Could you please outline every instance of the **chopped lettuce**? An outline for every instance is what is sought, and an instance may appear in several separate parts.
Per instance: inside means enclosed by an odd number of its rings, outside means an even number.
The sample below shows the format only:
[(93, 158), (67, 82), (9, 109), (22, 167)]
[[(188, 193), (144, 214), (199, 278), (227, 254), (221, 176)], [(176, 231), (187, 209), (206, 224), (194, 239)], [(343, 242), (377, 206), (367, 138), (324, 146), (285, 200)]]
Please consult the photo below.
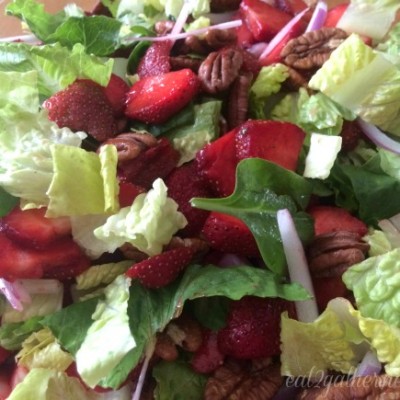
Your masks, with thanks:
[(135, 199), (131, 207), (124, 207), (118, 213), (111, 216), (107, 219), (106, 223), (98, 228), (94, 232), (96, 237), (106, 243), (109, 252), (113, 252), (119, 247), (127, 242), (132, 244), (133, 246), (149, 255), (155, 255), (161, 253), (164, 245), (168, 243), (176, 232), (187, 224), (186, 219), (182, 213), (178, 211), (178, 206), (176, 202), (167, 196), (167, 188), (162, 179), (158, 179), (153, 183), (153, 187), (149, 192), (138, 195)]
[(85, 78), (90, 79), (104, 86), (108, 84), (113, 66), (112, 58), (106, 61), (92, 55), (86, 54), (83, 46), (79, 44), (75, 45), (72, 49), (68, 49), (58, 44), (38, 46), (34, 46), (23, 43), (2, 43), (0, 54), (0, 71), (9, 72), (18, 72), (23, 73), (36, 70), (38, 78), (37, 86), (41, 99), (47, 98), (58, 91), (66, 87), (78, 78)]
[(331, 136), (314, 133), (311, 134), (310, 147), (305, 162), (305, 169), (303, 175), (308, 178), (325, 179), (329, 176), (332, 167), (341, 148), (342, 142), (342, 138), (339, 136)]
[(398, 0), (351, 0), (348, 7), (336, 26), (350, 33), (355, 33), (369, 37), (379, 41), (381, 39), (386, 35), (395, 19), (396, 13), (400, 6)]
[(363, 241), (367, 242), (370, 247), (369, 248), (368, 253), (369, 257), (373, 257), (384, 254), (392, 250), (393, 248), (391, 243), (387, 236), (383, 231), (371, 228), (368, 233), (368, 234), (363, 237)]
[(75, 356), (76, 358), (77, 369), (82, 379), (88, 386), (93, 387), (97, 385), (102, 378), (106, 377), (113, 368), (117, 366), (122, 359), (129, 351), (135, 347), (136, 343), (130, 331), (129, 322), (127, 311), (129, 296), (130, 279), (121, 275), (112, 283), (106, 288), (104, 301), (99, 301), (92, 317), (94, 321), (88, 330), (85, 338)]
[(390, 31), (387, 39), (376, 47), (376, 51), (377, 50), (381, 52), (394, 64), (400, 67), (400, 23), (397, 23)]
[(380, 319), (391, 325), (400, 328), (400, 322), (399, 310), (400, 298), (400, 249), (398, 248), (387, 253), (374, 257), (370, 257), (362, 262), (352, 266), (343, 275), (343, 280), (347, 287), (353, 291), (357, 306), (363, 316), (369, 318)]
[(0, 72), (0, 78), (2, 82), (0, 89), (0, 115), (0, 149), (2, 156), (0, 160), (0, 184), (8, 193), (23, 200), (23, 206), (28, 207), (45, 205), (49, 202), (46, 193), (53, 177), (53, 160), (50, 148), (54, 144), (62, 144), (68, 147), (77, 147), (81, 145), (82, 138), (86, 136), (83, 132), (73, 133), (69, 128), (59, 128), (54, 122), (50, 122), (45, 111), (39, 111), (39, 99), (37, 90), (38, 74), (34, 71), (21, 73), (17, 72)]
[(400, 115), (400, 70), (382, 55), (367, 45), (357, 35), (352, 34), (333, 52), (331, 56), (310, 80), (309, 85), (312, 89), (319, 90), (343, 107), (347, 108), (366, 121), (377, 126), (390, 133), (400, 135), (400, 126), (398, 122)]
[(47, 368), (59, 371), (64, 371), (71, 365), (74, 360), (70, 354), (61, 349), (60, 345), (56, 340), (52, 333), (47, 327), (37, 332), (32, 333), (22, 344), (22, 348), (16, 356), (17, 363), (29, 369), (38, 368)]
[(108, 145), (100, 147), (100, 154), (88, 151), (75, 147), (58, 145), (51, 148), (54, 172), (50, 186), (47, 193), (49, 200), (47, 215), (51, 217), (66, 216), (92, 215), (115, 212), (118, 208), (116, 171), (117, 165), (117, 152), (115, 146)]
[(76, 277), (76, 290), (85, 290), (95, 288), (101, 285), (107, 285), (111, 283), (120, 275), (124, 273), (132, 265), (132, 261), (128, 260), (115, 263), (110, 263), (98, 265), (93, 266), (88, 269)]

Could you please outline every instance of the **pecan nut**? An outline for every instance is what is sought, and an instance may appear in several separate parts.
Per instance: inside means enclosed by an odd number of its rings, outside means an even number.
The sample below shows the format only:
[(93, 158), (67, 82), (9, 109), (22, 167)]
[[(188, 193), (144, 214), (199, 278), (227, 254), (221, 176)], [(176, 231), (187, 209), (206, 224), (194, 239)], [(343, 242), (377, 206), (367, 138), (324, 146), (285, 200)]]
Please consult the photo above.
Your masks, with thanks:
[(157, 338), (155, 347), (154, 352), (155, 355), (166, 361), (175, 361), (178, 357), (178, 351), (175, 344), (168, 334), (162, 332), (157, 334)]
[(220, 51), (210, 53), (200, 66), (199, 71), (199, 78), (202, 84), (203, 89), (208, 93), (215, 94), (223, 91), (229, 88), (238, 75), (243, 62), (242, 52), (232, 48), (227, 48)]
[(359, 234), (347, 231), (337, 231), (316, 236), (314, 240), (308, 249), (308, 256), (310, 272), (315, 277), (322, 277), (341, 276), (346, 269), (352, 265), (363, 261), (369, 249), (369, 245), (362, 240)]
[(204, 40), (208, 45), (211, 49), (216, 50), (236, 44), (237, 36), (234, 30), (209, 29), (204, 35)]
[(172, 70), (178, 70), (188, 68), (192, 70), (193, 72), (197, 73), (201, 64), (202, 60), (200, 59), (182, 55), (183, 56), (179, 56), (171, 57), (169, 59), (170, 65)]
[(139, 154), (147, 150), (148, 148), (156, 146), (158, 143), (157, 139), (152, 135), (148, 133), (130, 132), (132, 133), (124, 133), (119, 135), (114, 138), (109, 139), (103, 143), (104, 145), (109, 144), (115, 145), (117, 149), (118, 157), (118, 162), (124, 162), (132, 160), (139, 156)]
[(261, 359), (256, 362), (250, 363), (229, 360), (215, 371), (212, 377), (209, 378), (206, 385), (204, 397), (205, 400), (271, 400), (283, 382), (283, 378), (281, 377), (279, 365), (268, 363), (261, 363)]
[(201, 326), (198, 322), (191, 318), (184, 316), (182, 316), (167, 325), (166, 332), (170, 337), (172, 342), (181, 347), (185, 350), (190, 352), (194, 352), (198, 350), (201, 344), (203, 339)]
[(238, 9), (240, 4), (241, 0), (211, 0), (211, 2), (210, 6), (212, 11), (215, 12), (219, 12), (230, 11)]
[(325, 61), (329, 58), (333, 50), (337, 48), (347, 37), (347, 33), (339, 28), (328, 28), (326, 27), (319, 30), (307, 32), (300, 36), (289, 41), (282, 50), (281, 55), (284, 63), (289, 66), (298, 69), (307, 70), (321, 67)]
[(357, 377), (347, 381), (331, 384), (323, 388), (311, 388), (303, 391), (298, 398), (300, 400), (356, 400), (376, 400), (381, 399), (400, 400), (400, 379), (384, 375), (380, 375), (378, 376), (369, 376)]

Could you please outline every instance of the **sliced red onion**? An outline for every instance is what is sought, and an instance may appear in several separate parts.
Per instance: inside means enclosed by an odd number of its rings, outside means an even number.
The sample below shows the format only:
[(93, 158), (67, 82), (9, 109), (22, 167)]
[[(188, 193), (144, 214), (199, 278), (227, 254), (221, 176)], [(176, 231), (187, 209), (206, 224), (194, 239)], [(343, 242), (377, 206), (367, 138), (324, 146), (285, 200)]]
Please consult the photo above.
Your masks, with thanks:
[(266, 47), (262, 54), (261, 53), (260, 58), (263, 58), (268, 56), (272, 51), (284, 38), (290, 31), (301, 19), (308, 11), (309, 7), (298, 14), (287, 23), (274, 37), (269, 43)]
[(394, 153), (400, 154), (400, 143), (392, 139), (375, 126), (359, 118), (358, 117), (357, 122), (363, 132), (376, 146), (381, 147)]
[(23, 303), (27, 303), (31, 300), (29, 294), (22, 286), (8, 281), (0, 277), (0, 291), (6, 298), (12, 307), (13, 308), (19, 311), (23, 311)]
[(251, 53), (255, 56), (259, 58), (261, 55), (265, 50), (268, 45), (268, 43), (263, 42), (259, 42), (247, 48), (247, 51)]
[(319, 1), (316, 6), (314, 10), (313, 14), (308, 25), (306, 29), (306, 32), (318, 30), (324, 25), (327, 16), (328, 10), (328, 9), (327, 5), (325, 1)]
[(219, 29), (220, 30), (230, 29), (238, 27), (242, 25), (242, 20), (238, 19), (240, 20), (236, 20), (215, 25), (188, 32), (171, 35), (173, 34), (162, 36), (132, 38), (126, 42), (132, 41), (130, 42), (143, 41), (157, 41), (174, 40), (183, 39), (190, 36), (195, 36), (200, 35), (205, 33), (209, 30)]
[(30, 44), (38, 44), (42, 42), (35, 36), (31, 34), (29, 35), (24, 35), (9, 37), (4, 38), (0, 38), (0, 42), (22, 42)]
[(239, 257), (238, 255), (229, 253), (225, 253), (218, 263), (219, 266), (224, 267), (231, 267), (245, 265), (251, 265), (251, 264), (247, 259), (243, 257)]
[(191, 11), (189, 3), (190, 2), (184, 1), (184, 3), (180, 12), (180, 13), (177, 18), (173, 28), (170, 34), (175, 35), (180, 33), (189, 16)]
[(146, 350), (146, 353), (145, 358), (143, 362), (138, 380), (135, 390), (132, 397), (132, 400), (140, 400), (142, 391), (146, 376), (149, 365), (149, 362), (154, 352), (155, 346), (155, 341), (152, 341), (148, 346)]
[(365, 355), (362, 361), (361, 361), (352, 377), (358, 377), (376, 375), (380, 374), (380, 373), (382, 369), (382, 365), (379, 361), (374, 351), (370, 351), (365, 354)]
[(30, 294), (55, 294), (60, 292), (63, 288), (62, 284), (58, 280), (52, 279), (20, 279), (14, 283), (19, 284)]
[(314, 298), (303, 301), (299, 301), (295, 302), (298, 319), (303, 322), (313, 322), (319, 315), (317, 305), (315, 299), (314, 291), (308, 265), (306, 259), (304, 249), (297, 233), (293, 219), (288, 209), (282, 209), (277, 212), (277, 221), (287, 262), (289, 274), (291, 281), (302, 285)]

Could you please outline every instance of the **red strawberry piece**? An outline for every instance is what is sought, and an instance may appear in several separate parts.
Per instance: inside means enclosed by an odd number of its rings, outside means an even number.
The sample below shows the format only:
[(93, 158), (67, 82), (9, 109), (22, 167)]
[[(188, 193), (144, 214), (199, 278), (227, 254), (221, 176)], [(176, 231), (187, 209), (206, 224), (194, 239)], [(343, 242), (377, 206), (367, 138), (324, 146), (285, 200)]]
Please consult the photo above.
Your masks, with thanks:
[(161, 75), (170, 72), (171, 68), (169, 58), (170, 52), (172, 48), (173, 42), (168, 40), (163, 41), (155, 42), (147, 49), (145, 54), (142, 58), (139, 64), (137, 69), (137, 73), (141, 79), (147, 77)]
[(314, 225), (315, 235), (320, 235), (326, 233), (340, 231), (347, 231), (356, 233), (363, 237), (368, 232), (368, 228), (366, 224), (352, 215), (345, 209), (333, 206), (326, 206), (321, 205), (317, 206), (314, 206), (308, 209), (308, 213), (314, 218)]
[(200, 87), (199, 79), (195, 73), (189, 69), (181, 69), (183, 70), (173, 71), (160, 75), (147, 77), (139, 80), (132, 86), (128, 94), (126, 113), (126, 117), (151, 124), (160, 124), (166, 121), (176, 113), (186, 106), (197, 93)]
[(218, 196), (227, 197), (233, 192), (235, 185), (235, 179), (236, 167), (238, 162), (236, 157), (235, 140), (236, 129), (225, 134), (221, 137), (213, 142), (205, 146), (197, 153), (196, 158), (197, 168), (200, 175), (207, 183), (212, 191)]
[(313, 278), (313, 284), (315, 296), (318, 306), (320, 312), (323, 312), (330, 300), (338, 297), (342, 297), (347, 298), (350, 293), (343, 282), (341, 276), (335, 276), (333, 277), (325, 277)]
[(241, 67), (243, 71), (253, 73), (255, 77), (258, 73), (259, 73), (262, 66), (261, 65), (258, 58), (253, 54), (246, 50), (242, 51), (243, 62), (242, 67)]
[(266, 41), (270, 40), (291, 20), (292, 16), (289, 14), (276, 8), (261, 0), (242, 0), (240, 7), (240, 11), (244, 21), (254, 37), (258, 41)]
[(336, 6), (329, 10), (324, 24), (325, 27), (336, 27), (340, 19), (341, 19), (349, 4), (348, 3), (344, 3)]
[(1, 346), (0, 347), (0, 364), (2, 364), (12, 353), (12, 352), (8, 350)]
[(170, 142), (167, 138), (161, 138), (156, 146), (151, 147), (144, 151), (137, 157), (131, 160), (119, 164), (119, 167), (122, 180), (133, 183), (146, 189), (150, 188), (153, 182), (157, 178), (164, 178), (177, 166), (180, 156), (179, 152), (173, 148)]
[(28, 374), (29, 373), (29, 369), (21, 365), (15, 365), (14, 369), (11, 375), (10, 380), (11, 391), (13, 391), (18, 384), (21, 383)]
[(198, 350), (194, 353), (190, 363), (192, 367), (196, 372), (204, 374), (208, 374), (212, 372), (217, 368), (223, 363), (225, 357), (220, 351), (218, 346), (217, 333), (210, 330), (206, 330), (203, 334), (203, 339), (201, 344)]
[(212, 211), (205, 222), (202, 232), (210, 247), (224, 253), (233, 253), (248, 257), (255, 257), (259, 256), (259, 252), (258, 247), (253, 235), (248, 227), (239, 219), (229, 215)]
[(126, 105), (126, 97), (129, 90), (129, 85), (120, 77), (114, 74), (112, 74), (110, 78), (109, 82), (105, 88), (103, 89), (106, 96), (111, 105), (114, 112), (114, 117), (119, 117), (124, 116), (124, 113)]
[(96, 83), (89, 80), (77, 80), (65, 89), (56, 93), (44, 102), (44, 107), (48, 109), (48, 115), (49, 119), (57, 123), (58, 127), (68, 127), (74, 131), (84, 131), (99, 141), (103, 141), (114, 136), (117, 132), (117, 128), (113, 109), (104, 92), (104, 88)]
[(307, 6), (303, 0), (276, 0), (276, 6), (278, 9), (294, 16), (298, 14), (307, 8)]
[(256, 43), (256, 39), (254, 37), (252, 33), (244, 21), (243, 22), (240, 26), (236, 28), (237, 44), (239, 47), (243, 48), (247, 48)]
[(281, 313), (292, 309), (291, 305), (287, 301), (277, 298), (262, 298), (251, 296), (247, 296), (239, 300), (232, 303), (226, 326), (218, 332), (218, 345), (221, 352), (226, 355), (241, 359), (249, 359), (275, 356), (280, 354), (280, 327)]
[(140, 262), (133, 265), (126, 273), (127, 276), (133, 278), (138, 279), (142, 285), (148, 288), (158, 288), (163, 287), (173, 282), (179, 275), (189, 264), (194, 254), (194, 250), (189, 247), (180, 247), (169, 250)]
[(341, 151), (348, 152), (354, 150), (358, 144), (359, 140), (363, 135), (363, 132), (355, 121), (345, 121), (342, 130), (341, 134), (342, 138), (342, 146)]
[(66, 278), (74, 276), (90, 266), (90, 262), (76, 243), (69, 239), (65, 239), (58, 241), (43, 249), (33, 249), (20, 246), (8, 239), (4, 232), (0, 232), (0, 251), (2, 255), (0, 262), (0, 277), (11, 280), (20, 278), (23, 279), (29, 279), (47, 277), (53, 277), (60, 275)]
[(119, 195), (118, 193), (119, 203), (121, 208), (129, 206), (131, 206), (135, 199), (138, 195), (145, 192), (145, 189), (141, 187), (130, 182), (119, 182)]
[(189, 237), (195, 236), (200, 232), (209, 213), (208, 211), (202, 210), (191, 206), (190, 200), (195, 197), (211, 197), (210, 192), (198, 174), (195, 164), (192, 162), (183, 165), (173, 170), (171, 174), (169, 174), (166, 180), (166, 184), (168, 188), (168, 196), (177, 202), (179, 209), (185, 216), (189, 224), (181, 231), (181, 235)]
[(300, 128), (293, 124), (285, 122), (275, 121), (254, 120), (246, 122), (240, 126), (235, 138), (236, 146), (236, 152), (238, 160), (251, 157), (258, 157), (275, 163), (283, 167), (293, 171), (296, 169), (299, 156), (305, 136), (304, 132)]
[(12, 389), (11, 387), (10, 376), (11, 375), (10, 366), (3, 366), (0, 371), (0, 400), (4, 400), (8, 399)]
[(69, 236), (71, 232), (70, 218), (45, 218), (46, 208), (37, 209), (33, 209), (22, 211), (18, 205), (6, 216), (0, 220), (0, 228), (8, 238), (20, 244), (30, 248), (43, 248), (60, 239)]

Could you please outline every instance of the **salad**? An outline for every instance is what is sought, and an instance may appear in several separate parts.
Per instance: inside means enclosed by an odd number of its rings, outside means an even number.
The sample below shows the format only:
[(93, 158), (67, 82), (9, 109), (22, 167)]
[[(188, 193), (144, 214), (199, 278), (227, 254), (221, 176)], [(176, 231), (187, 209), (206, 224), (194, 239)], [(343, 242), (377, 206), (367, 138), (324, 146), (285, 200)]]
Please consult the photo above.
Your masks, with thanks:
[(5, 11), (21, 20), (28, 34), (0, 42), (0, 250), (1, 325), (0, 330), (0, 398), (13, 400), (42, 399), (169, 399), (294, 399), (335, 398), (376, 398), (400, 393), (400, 323), (399, 316), (400, 204), (400, 26), (397, 22), (398, 0), (336, 2), (292, 0), (104, 0), (90, 13), (72, 4), (53, 16), (33, 0), (13, 0)]

